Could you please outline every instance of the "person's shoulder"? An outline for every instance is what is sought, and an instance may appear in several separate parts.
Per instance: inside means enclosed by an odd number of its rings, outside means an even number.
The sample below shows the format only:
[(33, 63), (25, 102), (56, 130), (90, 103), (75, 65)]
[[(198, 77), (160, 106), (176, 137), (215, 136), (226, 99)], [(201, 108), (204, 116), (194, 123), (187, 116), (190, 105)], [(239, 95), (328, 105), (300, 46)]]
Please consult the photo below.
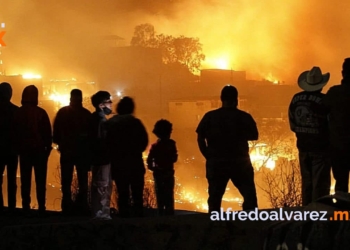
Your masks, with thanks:
[(304, 91), (301, 91), (299, 92), (298, 92), (294, 94), (292, 99), (295, 97), (302, 95), (309, 92)]
[(169, 138), (170, 139), (161, 140), (162, 144), (168, 145), (172, 146), (176, 144), (176, 143), (173, 139)]
[(150, 148), (153, 149), (157, 147), (159, 143), (158, 139), (157, 141), (151, 144)]
[(209, 117), (213, 117), (216, 116), (220, 114), (220, 107), (219, 109), (211, 110), (207, 112), (203, 115), (202, 120), (205, 120), (211, 118)]
[(237, 111), (238, 115), (245, 117), (252, 117), (251, 114), (245, 111), (239, 109), (237, 109), (236, 113)]
[(217, 114), (221, 112), (222, 108), (218, 108), (218, 109), (211, 110), (205, 113), (204, 116), (211, 116)]
[(84, 107), (81, 108), (83, 109), (85, 113), (90, 114), (91, 114), (91, 111)]
[(134, 116), (131, 116), (134, 118), (131, 118), (135, 124), (139, 125), (140, 126), (144, 127), (144, 125), (141, 119), (138, 118)]
[(338, 92), (339, 92), (343, 91), (344, 87), (343, 85), (335, 85), (331, 87), (330, 87), (326, 94), (327, 95), (331, 93)]
[(94, 112), (90, 114), (90, 119), (93, 120), (97, 120), (99, 117), (99, 115), (97, 111), (94, 111)]
[(81, 107), (81, 108), (80, 112), (85, 115), (88, 116), (90, 116), (92, 114), (90, 110), (86, 109), (85, 107)]
[(61, 107), (57, 112), (57, 116), (63, 114), (67, 111), (67, 106), (63, 107)]
[(48, 117), (48, 114), (46, 110), (41, 107), (37, 106), (36, 106), (35, 110), (42, 116)]
[(37, 107), (35, 109), (39, 111), (37, 112), (46, 113), (47, 113), (46, 110), (39, 106), (35, 106)]

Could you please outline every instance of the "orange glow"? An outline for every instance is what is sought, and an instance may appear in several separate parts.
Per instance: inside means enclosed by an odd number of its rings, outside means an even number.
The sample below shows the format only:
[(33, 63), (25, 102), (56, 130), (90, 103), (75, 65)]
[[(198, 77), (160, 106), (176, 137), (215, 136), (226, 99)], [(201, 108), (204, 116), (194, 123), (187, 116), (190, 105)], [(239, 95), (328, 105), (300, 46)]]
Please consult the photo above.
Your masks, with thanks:
[(1, 31), (0, 34), (0, 47), (5, 47), (6, 45), (7, 44), (3, 41), (2, 37), (5, 35), (6, 31)]

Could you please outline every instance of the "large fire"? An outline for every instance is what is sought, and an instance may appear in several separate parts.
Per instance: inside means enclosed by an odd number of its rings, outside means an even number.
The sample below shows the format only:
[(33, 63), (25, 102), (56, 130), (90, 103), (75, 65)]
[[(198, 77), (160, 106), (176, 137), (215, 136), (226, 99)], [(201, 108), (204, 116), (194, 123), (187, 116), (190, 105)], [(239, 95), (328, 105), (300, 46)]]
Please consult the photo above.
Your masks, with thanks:
[(59, 107), (63, 107), (69, 105), (70, 100), (70, 96), (67, 94), (54, 93), (49, 96), (49, 98), (53, 101), (55, 101), (58, 105)]
[[(256, 170), (260, 170), (260, 168), (264, 167), (269, 169), (272, 170), (274, 169), (276, 165), (275, 161), (277, 160), (277, 156), (274, 155), (272, 156), (266, 154), (266, 149), (267, 145), (263, 143), (258, 143), (260, 144), (255, 145), (253, 149), (251, 151), (250, 156), (252, 163), (252, 164)], [(250, 144), (250, 147), (252, 147), (252, 144)]]

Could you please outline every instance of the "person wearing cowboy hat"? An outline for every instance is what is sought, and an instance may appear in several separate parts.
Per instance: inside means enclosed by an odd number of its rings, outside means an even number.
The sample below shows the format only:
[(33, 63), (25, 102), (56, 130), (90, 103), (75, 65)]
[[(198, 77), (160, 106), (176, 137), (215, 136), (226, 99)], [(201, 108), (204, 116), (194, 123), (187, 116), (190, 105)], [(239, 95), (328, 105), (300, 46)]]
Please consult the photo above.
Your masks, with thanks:
[(323, 102), (330, 110), (329, 119), (330, 136), (331, 152), (332, 170), (335, 181), (335, 192), (344, 192), (348, 193), (349, 189), (349, 178), (350, 166), (349, 162), (350, 146), (350, 69), (350, 58), (346, 58), (343, 63), (342, 68), (342, 77), (341, 84), (331, 87), (325, 95)]
[(302, 91), (294, 95), (289, 106), (289, 121), (291, 130), (296, 134), (297, 140), (297, 146), (299, 153), (299, 157), (302, 182), (302, 205), (305, 206), (323, 196), (329, 195), (331, 182), (330, 173), (331, 166), (329, 152), (329, 134), (327, 117), (328, 113), (328, 109), (324, 106), (322, 102), (324, 95), (321, 91), (324, 86), (328, 83), (330, 77), (330, 73), (322, 74), (321, 69), (315, 66), (311, 70), (301, 73), (298, 79), (298, 84)]

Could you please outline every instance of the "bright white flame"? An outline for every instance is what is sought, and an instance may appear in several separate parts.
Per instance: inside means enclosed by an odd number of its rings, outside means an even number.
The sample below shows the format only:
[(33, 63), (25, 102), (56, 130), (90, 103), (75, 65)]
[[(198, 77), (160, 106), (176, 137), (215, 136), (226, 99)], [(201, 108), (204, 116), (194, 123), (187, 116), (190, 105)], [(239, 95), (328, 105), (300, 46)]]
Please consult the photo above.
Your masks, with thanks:
[(30, 73), (25, 73), (27, 74), (23, 74), (22, 77), (24, 79), (41, 79), (42, 78), (41, 75), (38, 75)]
[(117, 96), (120, 97), (122, 96), (122, 93), (119, 91), (117, 91)]
[(266, 163), (265, 167), (271, 170), (273, 170), (275, 167), (275, 161), (271, 159), (268, 159)]
[(50, 95), (50, 99), (58, 103), (60, 107), (61, 107), (69, 105), (70, 99), (70, 98), (68, 94), (64, 95), (59, 94), (55, 93), (57, 94), (52, 94)]
[(273, 76), (272, 75), (270, 72), (265, 79), (273, 83), (274, 84), (279, 84), (279, 80), (278, 80)]
[[(255, 169), (259, 170), (263, 166), (271, 170), (273, 170), (274, 169), (276, 164), (275, 161), (276, 159), (277, 161), (277, 157), (273, 156), (273, 157), (266, 156), (265, 151), (267, 145), (263, 143), (260, 143), (254, 146), (254, 150), (250, 153), (250, 157), (253, 165)], [(250, 147), (252, 146), (251, 144)]]
[(229, 59), (225, 56), (221, 56), (223, 57), (215, 58), (209, 58), (205, 60), (207, 62), (203, 63), (209, 67), (219, 69), (230, 69), (230, 63)]

